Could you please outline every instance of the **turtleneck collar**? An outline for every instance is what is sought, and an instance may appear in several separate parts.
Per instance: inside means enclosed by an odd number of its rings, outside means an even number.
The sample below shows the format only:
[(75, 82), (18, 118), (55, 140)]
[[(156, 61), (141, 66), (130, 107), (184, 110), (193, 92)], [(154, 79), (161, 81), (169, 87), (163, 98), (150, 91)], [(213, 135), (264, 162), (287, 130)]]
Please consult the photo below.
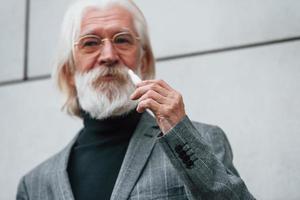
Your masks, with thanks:
[(80, 145), (84, 144), (88, 144), (98, 142), (96, 141), (112, 140), (120, 138), (130, 138), (132, 135), (140, 119), (142, 114), (137, 112), (135, 109), (124, 115), (98, 120), (91, 117), (88, 113), (84, 112), (80, 113), (82, 114), (84, 127), (81, 132), (77, 140)]

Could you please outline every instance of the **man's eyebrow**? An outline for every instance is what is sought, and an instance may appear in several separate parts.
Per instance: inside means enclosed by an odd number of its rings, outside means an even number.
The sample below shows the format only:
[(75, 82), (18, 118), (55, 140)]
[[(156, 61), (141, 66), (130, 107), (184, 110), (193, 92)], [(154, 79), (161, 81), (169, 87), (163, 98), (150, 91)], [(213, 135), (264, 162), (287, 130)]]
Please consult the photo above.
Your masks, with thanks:
[[(86, 35), (99, 35), (99, 32), (101, 31), (97, 30), (88, 30), (86, 31), (81, 34), (80, 33), (80, 37), (82, 37)], [(134, 32), (130, 30), (130, 29), (126, 27), (122, 27), (120, 28), (112, 29), (113, 34), (115, 34), (121, 32)]]

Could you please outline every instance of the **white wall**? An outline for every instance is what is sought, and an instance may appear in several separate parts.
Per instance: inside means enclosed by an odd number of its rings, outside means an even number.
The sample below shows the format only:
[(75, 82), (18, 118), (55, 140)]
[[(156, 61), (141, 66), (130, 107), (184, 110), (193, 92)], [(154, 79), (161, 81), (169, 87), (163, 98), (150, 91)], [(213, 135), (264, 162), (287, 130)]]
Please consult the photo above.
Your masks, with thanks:
[[(250, 190), (258, 199), (277, 200), (285, 199), (292, 200), (300, 199), (299, 187), (300, 183), (299, 157), (300, 149), (300, 94), (300, 40), (289, 42), (232, 51), (165, 61), (157, 63), (157, 77), (164, 79), (183, 94), (187, 112), (192, 119), (221, 126), (227, 134), (233, 147), (235, 164)], [(13, 80), (22, 77), (24, 62), (25, 3), (2, 0), (0, 27), (7, 27), (8, 32), (0, 31), (0, 58), (1, 62), (0, 73), (0, 126), (1, 133), (0, 148), (0, 169), (3, 173), (0, 177), (1, 192), (0, 200), (14, 199), (18, 181), (23, 174), (45, 159), (65, 146), (81, 127), (81, 121), (69, 117), (60, 112), (60, 99), (50, 79), (1, 86), (1, 81)], [(187, 2), (179, 1), (136, 0), (148, 19), (155, 53), (158, 58), (208, 50), (300, 36), (299, 14), (300, 2), (295, 0), (265, 0), (241, 1), (191, 0)], [(29, 78), (50, 73), (52, 61), (62, 16), (66, 6), (73, 0), (31, 0), (29, 28)]]
[(6, 1), (0, 0), (1, 5), (0, 10), (1, 15), (0, 20), (1, 31), (0, 32), (0, 61), (1, 65), (0, 70), (0, 81), (8, 81), (12, 79), (18, 79), (22, 77), (23, 73), (24, 46), (24, 34), (25, 22), (24, 18), (25, 14), (25, 1), (14, 0)]

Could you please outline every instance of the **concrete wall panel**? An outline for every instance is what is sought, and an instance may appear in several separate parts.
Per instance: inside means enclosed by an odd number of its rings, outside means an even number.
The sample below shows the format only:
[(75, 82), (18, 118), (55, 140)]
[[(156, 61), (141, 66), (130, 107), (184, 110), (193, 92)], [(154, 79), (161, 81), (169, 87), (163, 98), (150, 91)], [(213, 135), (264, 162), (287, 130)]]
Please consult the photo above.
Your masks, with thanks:
[(150, 30), (152, 36), (155, 53), (159, 57), (194, 52), (230, 46), (233, 46), (264, 41), (293, 36), (298, 36), (300, 33), (300, 27), (299, 25), (300, 15), (298, 11), (300, 7), (300, 2), (296, 0), (289, 0), (285, 1), (277, 0), (253, 0), (249, 1), (229, 0), (225, 1), (213, 0), (204, 0), (174, 1), (162, 1), (156, 0), (152, 1), (140, 0), (135, 0), (140, 6), (149, 22)]
[(1, 1), (0, 11), (1, 15), (0, 20), (0, 25), (1, 29), (0, 34), (0, 60), (1, 64), (0, 71), (0, 82), (7, 81), (14, 79), (22, 79), (23, 74), (24, 58), (24, 50), (25, 20), (25, 1), (12, 0), (8, 1)]
[(63, 15), (70, 2), (74, 2), (74, 0), (50, 0), (52, 1), (44, 0), (32, 0), (31, 5), (30, 30), (30, 36), (29, 41), (30, 45), (29, 58), (29, 76), (33, 77), (35, 76), (49, 74), (52, 72), (52, 66), (54, 61), (55, 53), (57, 47), (60, 30), (61, 22), (62, 24)]
[[(207, 0), (171, 1), (164, 1), (154, 0), (150, 1), (144, 0), (135, 0), (144, 12), (149, 24), (151, 36), (156, 57), (167, 56), (211, 49), (275, 39), (287, 37), (296, 36), (300, 34), (300, 27), (298, 23), (300, 19), (300, 15), (298, 11), (300, 6), (300, 2), (295, 0), (288, 0), (284, 1), (276, 0), (263, 0), (243, 1), (231, 0), (227, 1)], [(60, 25), (63, 14), (68, 4), (74, 0), (55, 1), (37, 0), (32, 1), (30, 48), (29, 64), (30, 68), (29, 73), (32, 76), (47, 74), (51, 73), (51, 66), (55, 52)]]

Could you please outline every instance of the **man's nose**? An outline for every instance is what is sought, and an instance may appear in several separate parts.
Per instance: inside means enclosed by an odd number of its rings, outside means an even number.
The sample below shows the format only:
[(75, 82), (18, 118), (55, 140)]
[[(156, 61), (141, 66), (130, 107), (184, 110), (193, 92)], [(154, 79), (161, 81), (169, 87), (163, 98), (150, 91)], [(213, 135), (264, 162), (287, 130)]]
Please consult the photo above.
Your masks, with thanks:
[(119, 63), (119, 58), (118, 54), (111, 41), (106, 40), (103, 45), (101, 49), (101, 52), (98, 58), (98, 62), (100, 65), (104, 65), (109, 67), (112, 66), (113, 66)]

